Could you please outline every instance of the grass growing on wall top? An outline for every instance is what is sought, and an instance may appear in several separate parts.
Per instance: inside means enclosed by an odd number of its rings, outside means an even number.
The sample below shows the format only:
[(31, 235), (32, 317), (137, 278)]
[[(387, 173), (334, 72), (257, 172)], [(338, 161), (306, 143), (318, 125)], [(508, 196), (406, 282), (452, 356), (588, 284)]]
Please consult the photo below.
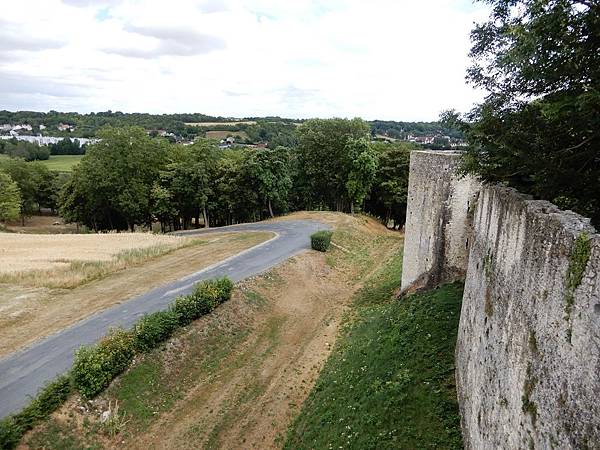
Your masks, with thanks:
[(459, 414), (454, 381), (454, 352), (459, 320), (463, 286), (459, 283), (449, 284), (427, 293), (419, 294), (397, 301), (390, 296), (400, 281), (400, 255), (372, 278), (358, 294), (355, 300), (355, 317), (353, 322), (345, 329), (300, 414), (290, 429), (285, 449), (336, 448), (379, 449), (387, 448), (404, 449), (435, 448), (440, 449), (462, 449)]

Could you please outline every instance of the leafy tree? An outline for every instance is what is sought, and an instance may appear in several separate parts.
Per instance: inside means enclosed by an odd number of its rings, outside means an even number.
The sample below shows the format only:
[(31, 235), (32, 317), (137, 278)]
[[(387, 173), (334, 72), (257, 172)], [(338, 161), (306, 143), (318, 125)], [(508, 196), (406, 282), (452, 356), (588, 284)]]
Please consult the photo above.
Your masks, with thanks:
[(354, 213), (354, 206), (362, 204), (370, 189), (374, 179), (378, 164), (377, 155), (370, 146), (369, 142), (363, 137), (358, 139), (348, 139), (346, 146), (347, 156), (350, 163), (350, 168), (346, 183), (347, 193), (350, 203), (351, 212)]
[[(212, 192), (211, 181), (216, 159), (216, 146), (211, 140), (201, 140), (190, 146), (176, 146), (169, 156), (169, 161), (160, 174), (161, 184), (167, 190), (172, 201), (176, 217), (181, 217), (183, 229), (187, 229), (192, 224), (192, 219), (196, 218), (196, 225), (199, 225), (199, 216), (202, 212), (205, 226), (209, 227), (208, 206), (209, 196)], [(179, 229), (179, 223), (174, 223), (175, 228)]]
[(28, 161), (41, 160), (45, 160), (49, 159), (50, 153), (48, 147), (24, 141), (21, 141), (14, 138), (13, 139), (0, 141), (0, 152), (9, 156), (17, 158), (22, 158)]
[(170, 231), (174, 220), (177, 215), (177, 211), (172, 200), (171, 194), (167, 188), (162, 186), (157, 181), (152, 188), (151, 196), (153, 205), (153, 214), (159, 221), (161, 225), (161, 231), (164, 233), (167, 229), (168, 226)]
[(393, 227), (400, 227), (404, 224), (406, 216), (407, 198), (409, 171), (410, 151), (418, 147), (408, 143), (400, 142), (392, 143), (372, 142), (371, 147), (377, 153), (379, 162), (374, 182), (365, 207), (367, 212), (379, 218), (386, 225), (393, 221)]
[(254, 152), (249, 159), (249, 167), (252, 176), (256, 181), (260, 201), (263, 205), (267, 205), (270, 217), (274, 217), (273, 208), (273, 203), (281, 210), (287, 210), (287, 200), (289, 192), (292, 186), (292, 182), (289, 169), (289, 163), (288, 150), (282, 146), (275, 149), (265, 149)]
[(67, 137), (54, 144), (49, 145), (51, 155), (80, 155), (85, 154), (85, 146), (81, 146), (77, 139), (72, 140), (68, 137)]
[(0, 170), (0, 221), (8, 221), (18, 219), (21, 209), (21, 195), (17, 183), (6, 173)]
[(369, 125), (361, 119), (315, 119), (304, 122), (297, 130), (299, 143), (297, 161), (298, 174), (297, 179), (297, 189), (302, 193), (297, 197), (304, 197), (304, 203), (298, 206), (306, 209), (321, 208), (327, 208), (339, 211), (350, 209), (351, 200), (348, 194), (347, 184), (354, 162), (348, 151), (347, 145), (350, 141), (358, 139), (368, 139), (369, 133)]
[(152, 188), (159, 175), (159, 169), (165, 164), (167, 153), (167, 145), (164, 141), (151, 139), (141, 127), (126, 127), (124, 128), (106, 128), (99, 133), (100, 141), (88, 147), (88, 151), (74, 170), (72, 179), (65, 185), (61, 212), (66, 219), (83, 223), (96, 230), (113, 229), (121, 230), (128, 228), (133, 231), (135, 225), (149, 225), (152, 220)]
[(484, 101), (463, 118), (452, 112), (445, 114), (446, 123), (459, 124), (467, 134), (470, 146), (465, 158), (465, 170), (480, 175), (485, 181), (504, 182), (521, 190), (590, 216), (595, 223), (600, 223), (600, 80), (600, 3), (596, 1), (552, 0), (548, 1), (526, 0), (486, 0), (492, 7), (490, 19), (472, 30), (472, 66), (468, 71), (468, 78), (475, 85), (490, 92)]
[(38, 176), (34, 173), (35, 167), (40, 163), (29, 163), (20, 158), (2, 158), (0, 161), (0, 169), (9, 175), (18, 186), (21, 198), (21, 206), (20, 213), (24, 224), (25, 217), (32, 215), (39, 207), (36, 201), (38, 197), (38, 186), (36, 182)]

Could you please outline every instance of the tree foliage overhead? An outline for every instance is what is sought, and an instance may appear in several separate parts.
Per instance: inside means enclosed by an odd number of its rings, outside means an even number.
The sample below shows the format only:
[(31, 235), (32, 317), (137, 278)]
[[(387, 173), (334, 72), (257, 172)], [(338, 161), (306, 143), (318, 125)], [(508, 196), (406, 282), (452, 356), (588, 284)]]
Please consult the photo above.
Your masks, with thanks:
[(486, 100), (461, 119), (451, 112), (445, 118), (450, 123), (458, 121), (467, 134), (470, 146), (465, 158), (465, 169), (491, 182), (504, 182), (521, 190), (554, 202), (560, 207), (573, 209), (592, 218), (595, 223), (600, 223), (600, 5), (597, 0), (582, 1), (566, 0), (485, 0), (493, 9), (488, 21), (475, 27), (471, 35), (473, 44), (470, 55), (474, 63), (468, 71), (468, 80), (489, 92)]

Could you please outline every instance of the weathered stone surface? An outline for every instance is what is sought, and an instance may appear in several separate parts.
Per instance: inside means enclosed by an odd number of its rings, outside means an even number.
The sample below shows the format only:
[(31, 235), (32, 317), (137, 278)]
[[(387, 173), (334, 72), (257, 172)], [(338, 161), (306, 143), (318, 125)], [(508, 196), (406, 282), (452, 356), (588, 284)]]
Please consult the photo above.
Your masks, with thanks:
[(411, 151), (407, 216), (405, 230), (405, 241), (401, 289), (431, 287), (443, 282), (464, 278), (467, 266), (468, 252), (469, 213), (471, 213), (481, 184), (470, 176), (462, 177), (457, 174), (460, 156), (458, 152)]
[[(456, 353), (456, 375), (465, 447), (469, 449), (600, 449), (600, 276), (600, 237), (584, 218), (572, 212), (564, 212), (548, 202), (531, 200), (513, 190), (495, 186), (481, 190), (475, 214)], [(578, 263), (582, 269), (578, 284)]]

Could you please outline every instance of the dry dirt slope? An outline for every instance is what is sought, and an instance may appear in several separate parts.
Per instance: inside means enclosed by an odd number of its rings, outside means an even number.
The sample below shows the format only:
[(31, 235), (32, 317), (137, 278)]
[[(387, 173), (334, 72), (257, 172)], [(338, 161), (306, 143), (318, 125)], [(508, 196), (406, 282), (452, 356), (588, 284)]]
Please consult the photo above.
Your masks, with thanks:
[[(332, 347), (347, 302), (366, 276), (383, 261), (400, 251), (402, 242), (401, 236), (386, 230), (369, 219), (333, 214), (319, 214), (319, 218), (336, 225), (335, 241), (351, 253), (335, 249), (326, 254), (310, 251), (293, 258), (267, 274), (239, 285), (232, 299), (209, 316), (198, 321), (178, 335), (162, 348), (138, 360), (133, 367), (91, 405), (74, 398), (50, 420), (27, 436), (21, 448), (58, 448), (67, 441), (72, 448), (95, 446), (107, 448), (224, 448), (281, 448), (287, 428), (299, 411)], [(117, 401), (119, 405), (118, 419), (102, 425), (97, 418), (112, 405), (113, 410)]]

